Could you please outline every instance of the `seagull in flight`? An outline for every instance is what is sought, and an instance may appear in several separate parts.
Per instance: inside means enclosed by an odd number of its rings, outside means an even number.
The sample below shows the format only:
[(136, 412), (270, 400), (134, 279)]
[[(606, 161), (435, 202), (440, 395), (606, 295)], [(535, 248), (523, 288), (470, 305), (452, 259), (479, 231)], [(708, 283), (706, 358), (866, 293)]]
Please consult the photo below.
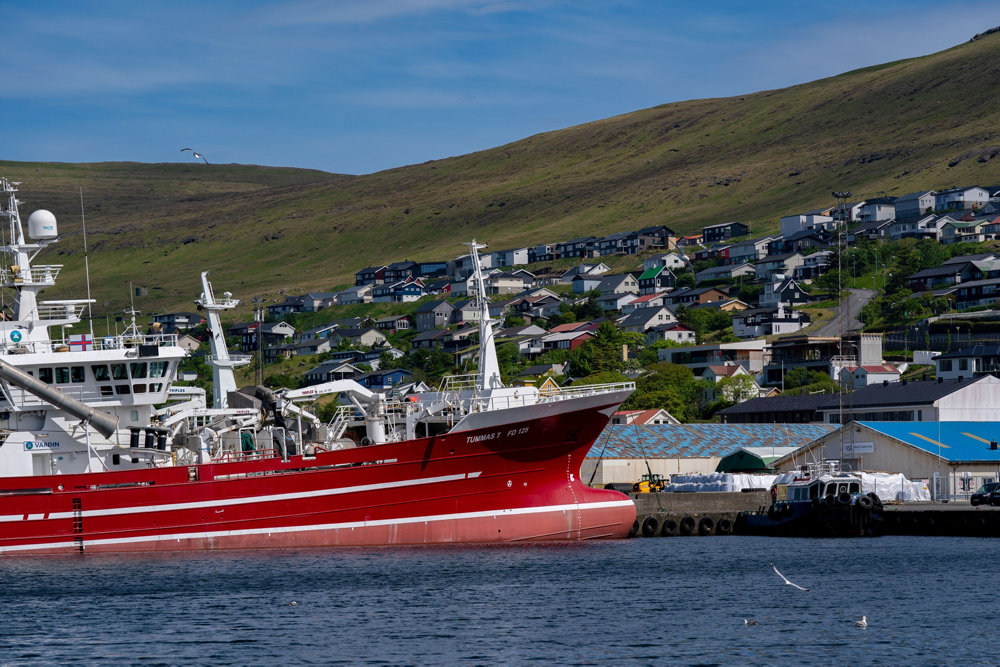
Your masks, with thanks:
[(187, 151), (191, 151), (194, 158), (197, 159), (201, 159), (207, 164), (209, 164), (206, 158), (201, 154), (197, 152), (190, 148), (181, 148), (181, 152)]
[(772, 561), (771, 566), (777, 575), (783, 580), (785, 584), (793, 587), (799, 590), (808, 592), (810, 589), (798, 585), (792, 582), (785, 577), (776, 567)]
[(744, 619), (744, 624), (747, 626), (756, 626), (758, 625), (758, 621), (751, 619)]
[(866, 616), (864, 616), (859, 620), (855, 622), (855, 626), (863, 628), (867, 628), (868, 624), (867, 621)]

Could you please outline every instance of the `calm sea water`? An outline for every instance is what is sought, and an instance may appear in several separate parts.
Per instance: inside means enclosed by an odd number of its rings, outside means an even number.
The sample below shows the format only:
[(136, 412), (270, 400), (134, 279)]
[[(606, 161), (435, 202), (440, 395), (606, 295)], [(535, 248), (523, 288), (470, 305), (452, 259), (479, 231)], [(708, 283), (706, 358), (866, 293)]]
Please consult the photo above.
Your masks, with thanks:
[[(996, 616), (995, 541), (986, 539), (886, 537), (866, 541), (734, 537), (647, 539), (586, 544), (236, 552), (119, 556), (97, 555), (0, 558), (0, 664), (60, 663), (277, 664), (353, 662), (461, 664), (547, 662), (569, 663), (778, 664), (980, 664), (1000, 661)], [(793, 581), (811, 589), (808, 593), (789, 588), (769, 569), (771, 560)], [(853, 625), (863, 614), (869, 618), (867, 630)], [(759, 621), (757, 626), (744, 626), (744, 617)]]

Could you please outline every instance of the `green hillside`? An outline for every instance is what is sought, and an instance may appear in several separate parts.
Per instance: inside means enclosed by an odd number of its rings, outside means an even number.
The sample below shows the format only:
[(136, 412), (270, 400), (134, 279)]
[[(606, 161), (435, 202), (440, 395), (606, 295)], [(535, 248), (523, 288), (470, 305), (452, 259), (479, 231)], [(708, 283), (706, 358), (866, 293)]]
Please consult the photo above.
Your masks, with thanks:
[(536, 136), (485, 151), (362, 176), (333, 175), (315, 171), (235, 165), (173, 164), (35, 164), (0, 162), (0, 175), (22, 182), (23, 215), (44, 206), (58, 215), (63, 240), (44, 260), (66, 264), (58, 297), (83, 292), (79, 196), (83, 187), (94, 297), (109, 311), (127, 303), (127, 282), (150, 288), (140, 306), (145, 310), (186, 308), (199, 290), (198, 272), (211, 268), (216, 286), (244, 298), (329, 289), (352, 280), (355, 269), (374, 263), (410, 259), (448, 258), (462, 252), (458, 243), (474, 236), (498, 247), (554, 241), (584, 234), (605, 234), (662, 222), (683, 233), (732, 219), (751, 223), (754, 234), (777, 229), (778, 215), (832, 204), (831, 190), (852, 190), (857, 198), (968, 184), (1000, 185), (1000, 114), (996, 83), (1000, 78), (1000, 34), (995, 33), (930, 56), (876, 66), (793, 87), (741, 96), (669, 104)]

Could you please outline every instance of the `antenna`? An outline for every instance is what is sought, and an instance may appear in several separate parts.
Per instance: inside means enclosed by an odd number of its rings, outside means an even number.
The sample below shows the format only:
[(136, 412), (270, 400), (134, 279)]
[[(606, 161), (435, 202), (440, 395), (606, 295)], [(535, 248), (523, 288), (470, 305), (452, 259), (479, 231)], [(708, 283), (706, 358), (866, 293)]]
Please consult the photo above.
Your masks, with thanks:
[(87, 296), (87, 308), (88, 322), (90, 329), (90, 339), (94, 340), (94, 333), (93, 328), (91, 291), (89, 271), (89, 263), (84, 205), (82, 185), (80, 188), (80, 197), (81, 215), (83, 239)]

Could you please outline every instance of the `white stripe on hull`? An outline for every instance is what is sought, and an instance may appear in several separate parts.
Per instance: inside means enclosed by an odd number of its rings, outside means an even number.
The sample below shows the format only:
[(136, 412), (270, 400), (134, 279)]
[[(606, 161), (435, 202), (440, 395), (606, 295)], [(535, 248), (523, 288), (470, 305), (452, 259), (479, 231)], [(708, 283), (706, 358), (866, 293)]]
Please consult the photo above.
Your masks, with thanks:
[[(79, 516), (86, 518), (155, 512), (175, 511), (191, 509), (212, 508), (269, 502), (294, 500), (381, 490), (385, 490), (478, 478), (482, 471), (433, 477), (410, 479), (345, 487), (327, 488), (308, 491), (212, 500), (157, 505), (85, 510), (75, 516), (73, 512), (55, 512), (47, 515), (47, 519), (65, 519)], [(11, 522), (46, 518), (45, 514), (0, 515), (0, 522)]]
[[(209, 540), (259, 535), (286, 534), (311, 531), (333, 531), (458, 520), (473, 520), (487, 518), (503, 518), (551, 513), (634, 507), (633, 500), (627, 499), (618, 501), (606, 501), (580, 504), (574, 503), (541, 507), (514, 508), (473, 512), (323, 524), (303, 526), (286, 526), (233, 530), (191, 532), (89, 540), (84, 537), (82, 543), (84, 547), (111, 547), (120, 545), (152, 543), (177, 542), (184, 540)], [(0, 553), (5, 553), (59, 549), (80, 549), (81, 540), (68, 539), (56, 542), (0, 546)]]

